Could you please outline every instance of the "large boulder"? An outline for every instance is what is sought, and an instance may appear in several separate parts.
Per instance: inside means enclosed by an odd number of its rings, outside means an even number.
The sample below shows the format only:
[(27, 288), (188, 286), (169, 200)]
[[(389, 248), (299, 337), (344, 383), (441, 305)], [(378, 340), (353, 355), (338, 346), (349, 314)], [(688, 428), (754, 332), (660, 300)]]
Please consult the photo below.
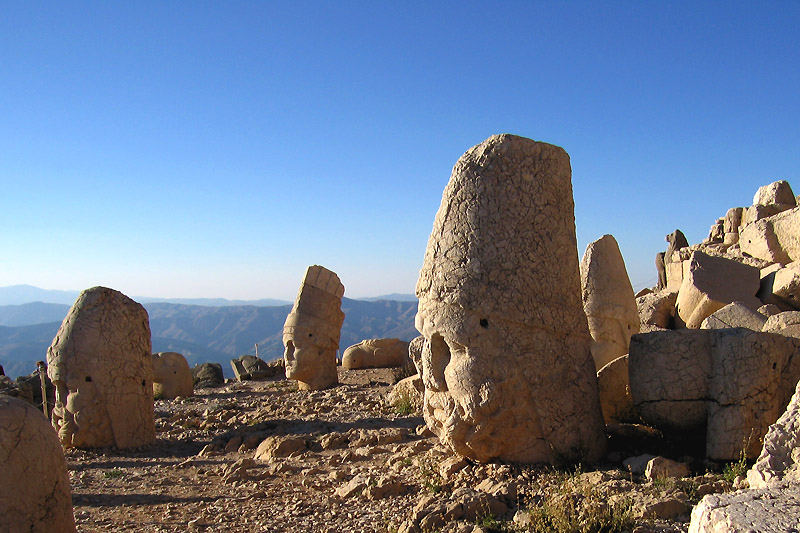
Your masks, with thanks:
[(503, 133), (468, 150), (455, 165), (433, 225), (416, 289), (419, 304), (415, 325), (426, 339), (421, 356), (425, 422), (444, 444), (460, 454), (482, 462), (494, 459), (526, 463), (576, 459), (592, 462), (604, 453), (605, 437), (588, 328), (581, 301), (569, 157), (562, 148)]
[(606, 235), (588, 245), (580, 266), (583, 307), (588, 320), (589, 330), (592, 337), (591, 353), (597, 370), (619, 357), (627, 353), (631, 335), (639, 332), (640, 322), (634, 293), (617, 243), (612, 235)]
[(349, 370), (367, 368), (381, 368), (402, 367), (410, 364), (409, 355), (409, 342), (394, 338), (383, 338), (381, 339), (367, 339), (347, 348), (342, 355), (342, 367)]
[(284, 374), (283, 360), (269, 364), (256, 355), (243, 355), (236, 359), (231, 359), (231, 365), (235, 376), (238, 381), (255, 380), (263, 380), (274, 377), (279, 374)]
[(0, 502), (0, 530), (10, 532), (66, 533), (76, 531), (73, 513), (69, 479), (63, 451), (57, 435), (48, 421), (38, 409), (25, 401), (5, 395), (0, 395)]
[(212, 388), (221, 386), (224, 382), (224, 377), (221, 364), (217, 363), (201, 363), (192, 368), (193, 386), (195, 388)]
[(711, 314), (701, 323), (701, 329), (718, 329), (742, 327), (756, 331), (761, 331), (767, 317), (739, 302), (732, 302)]
[(182, 354), (174, 352), (160, 352), (153, 355), (153, 393), (155, 398), (166, 399), (173, 399), (179, 397), (188, 397), (193, 395), (193, 379), (191, 370), (186, 359)]
[(770, 424), (776, 420), (788, 402), (795, 384), (800, 377), (800, 363), (795, 355), (800, 349), (800, 340), (771, 333), (758, 332), (742, 328), (731, 329), (662, 331), (632, 336), (629, 358), (629, 376), (631, 393), (635, 407), (644, 421), (656, 427), (672, 431), (688, 431), (706, 428), (706, 456), (715, 460), (733, 460), (739, 457), (743, 449), (749, 458), (758, 455), (760, 441)]
[(292, 309), (286, 319), (283, 330), (284, 358), (285, 374), (287, 379), (297, 380), (299, 390), (321, 390), (338, 384), (337, 363), (337, 354), (342, 324), (345, 316), (341, 309), (341, 302), (345, 289), (338, 276), (333, 272), (319, 265), (313, 265), (308, 267)]
[(636, 298), (637, 309), (640, 321), (640, 331), (645, 332), (661, 329), (673, 329), (674, 325), (675, 310), (675, 306), (677, 298), (677, 292), (672, 292), (668, 290), (662, 290), (658, 292), (645, 294)]
[(150, 331), (147, 312), (141, 305), (119, 292), (105, 287), (95, 287), (82, 292), (66, 316), (47, 353), (48, 375), (57, 389), (52, 419), (64, 446), (88, 448), (114, 446), (118, 448), (136, 447), (148, 444), (155, 440), (155, 431), (153, 405), (153, 376)]
[(759, 269), (723, 257), (711, 256), (699, 250), (692, 253), (679, 291), (676, 304), (678, 318), (688, 328), (695, 329), (700, 327), (705, 318), (733, 301), (738, 301), (753, 309), (757, 309), (762, 304), (755, 296), (759, 289), (760, 283)]
[(796, 207), (762, 219), (744, 226), (741, 230), (739, 244), (742, 251), (754, 257), (777, 263), (787, 264), (800, 259), (800, 207)]

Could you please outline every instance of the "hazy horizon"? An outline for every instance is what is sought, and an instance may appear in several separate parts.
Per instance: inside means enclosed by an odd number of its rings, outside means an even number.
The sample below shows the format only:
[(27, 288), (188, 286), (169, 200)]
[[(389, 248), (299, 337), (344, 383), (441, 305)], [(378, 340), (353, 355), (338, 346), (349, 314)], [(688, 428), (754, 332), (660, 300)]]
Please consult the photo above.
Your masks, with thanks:
[(145, 1), (126, 4), (9, 3), (0, 22), (3, 68), (0, 174), (3, 184), (0, 200), (0, 285), (28, 284), (49, 289), (78, 290), (101, 284), (129, 294), (168, 298), (294, 299), (306, 267), (317, 263), (337, 272), (351, 298), (413, 292), (433, 220), (454, 163), (468, 149), (496, 133), (513, 133), (564, 147), (571, 159), (579, 260), (587, 244), (610, 232), (617, 238), (634, 288), (655, 284), (654, 254), (665, 249), (664, 236), (679, 227), (693, 245), (706, 237), (709, 227), (731, 207), (749, 205), (758, 186), (786, 178), (800, 194), (800, 59), (800, 3), (676, 3), (507, 2), (488, 9), (484, 3), (240, 3), (190, 5)]

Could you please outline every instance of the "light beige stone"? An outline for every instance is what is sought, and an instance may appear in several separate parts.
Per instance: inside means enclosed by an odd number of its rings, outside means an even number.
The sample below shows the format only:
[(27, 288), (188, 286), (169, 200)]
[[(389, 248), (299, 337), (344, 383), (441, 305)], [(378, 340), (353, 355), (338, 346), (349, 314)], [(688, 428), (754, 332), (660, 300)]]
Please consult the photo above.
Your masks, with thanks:
[(773, 304), (766, 304), (756, 309), (759, 313), (767, 317), (770, 317), (777, 314), (783, 312), (777, 305)]
[(588, 320), (589, 330), (592, 337), (591, 353), (597, 370), (619, 357), (627, 353), (631, 335), (639, 332), (640, 322), (636, 302), (633, 291), (618, 244), (612, 235), (606, 235), (588, 245), (580, 265), (583, 308)]
[(259, 445), (254, 455), (255, 460), (263, 462), (270, 462), (278, 458), (288, 457), (294, 455), (302, 453), (307, 449), (307, 442), (304, 437), (296, 436), (290, 436), (276, 435), (265, 438)]
[(740, 249), (752, 256), (773, 262), (786, 264), (800, 259), (800, 208), (796, 207), (747, 225), (740, 231)]
[(396, 383), (387, 395), (386, 399), (388, 404), (393, 406), (397, 406), (404, 402), (408, 401), (411, 407), (416, 411), (421, 410), (423, 403), (424, 387), (420, 375), (414, 375), (403, 379)]
[(418, 375), (422, 376), (422, 354), (426, 342), (427, 342), (424, 336), (420, 335), (410, 341), (408, 350), (409, 356), (417, 371)]
[(338, 383), (336, 351), (337, 353), (344, 314), (341, 309), (341, 300), (344, 293), (344, 287), (335, 273), (321, 266), (315, 265), (308, 267), (293, 307), (285, 322), (283, 333), (285, 372), (286, 377), (297, 381), (299, 390), (319, 390), (333, 386)]
[(800, 347), (798, 340), (770, 333), (752, 331), (744, 328), (730, 329), (665, 331), (632, 336), (629, 358), (629, 374), (631, 394), (637, 411), (645, 422), (666, 430), (689, 431), (706, 427), (706, 456), (715, 460), (736, 460), (744, 448), (749, 458), (758, 455), (760, 441), (770, 424), (776, 420), (789, 400), (794, 385), (800, 377), (800, 365), (795, 355)]
[(666, 273), (667, 281), (666, 290), (669, 292), (673, 292), (677, 294), (682, 284), (688, 261), (673, 261), (673, 262), (666, 264)]
[(800, 385), (799, 383), (786, 409), (774, 424), (770, 426), (763, 442), (763, 448), (756, 462), (746, 475), (751, 489), (761, 488), (783, 481), (800, 483), (800, 469), (798, 464), (800, 460)]
[(800, 485), (792, 484), (785, 484), (779, 486), (721, 494), (708, 494), (692, 509), (689, 533), (751, 533), (786, 532), (797, 531), (800, 526)]
[(800, 339), (800, 311), (788, 311), (775, 314), (769, 317), (762, 327), (762, 331), (776, 333), (781, 335)]
[(757, 205), (768, 206), (772, 205), (781, 206), (787, 206), (787, 208), (792, 208), (797, 206), (796, 199), (789, 183), (784, 180), (779, 180), (764, 186), (761, 186), (754, 195), (753, 201), (753, 205)]
[(0, 394), (0, 477), (0, 530), (8, 532), (65, 533), (76, 531), (73, 513), (69, 479), (64, 454), (57, 435), (40, 410), (23, 400)]
[(342, 367), (349, 370), (367, 368), (381, 368), (400, 367), (409, 363), (409, 342), (394, 338), (383, 338), (381, 339), (367, 339), (349, 347), (344, 352), (342, 358)]
[(729, 234), (738, 234), (742, 221), (742, 217), (745, 209), (741, 207), (736, 207), (728, 210), (724, 218), (724, 225), (723, 229), (726, 235)]
[(185, 358), (182, 354), (174, 352), (161, 352), (153, 355), (153, 392), (155, 397), (163, 399), (171, 399), (179, 397), (189, 397), (193, 395), (193, 380), (191, 370)]
[(640, 330), (644, 332), (651, 331), (655, 329), (672, 329), (674, 325), (675, 310), (675, 306), (677, 298), (677, 292), (672, 292), (668, 290), (663, 290), (658, 292), (644, 295), (637, 298), (636, 301), (640, 322)]
[(709, 234), (704, 243), (723, 243), (725, 235), (724, 228), (724, 219), (720, 217), (710, 228)]
[(645, 468), (645, 477), (650, 481), (654, 481), (658, 479), (671, 478), (680, 478), (687, 477), (690, 473), (690, 468), (686, 463), (675, 461), (661, 456), (657, 456), (649, 460)]
[(720, 257), (714, 257), (696, 250), (692, 255), (676, 301), (677, 317), (689, 328), (694, 329), (699, 328), (705, 318), (734, 300), (754, 309), (758, 308), (762, 303), (754, 296), (760, 287), (759, 269)]
[(117, 291), (103, 287), (95, 287), (82, 292), (66, 316), (47, 353), (48, 375), (56, 388), (56, 401), (52, 417), (63, 446), (86, 448), (114, 446), (118, 448), (136, 447), (148, 444), (156, 440), (153, 409), (153, 373), (149, 322), (147, 313), (141, 305)]
[(606, 425), (613, 422), (626, 422), (632, 419), (635, 412), (629, 387), (628, 368), (628, 358), (627, 353), (610, 362), (600, 369), (597, 374), (601, 408)]
[(772, 281), (772, 294), (779, 298), (788, 304), (795, 308), (800, 308), (800, 264), (795, 262), (775, 271)]
[(702, 322), (701, 329), (717, 329), (742, 327), (756, 331), (761, 331), (767, 317), (751, 309), (739, 302), (732, 302), (713, 313)]
[(419, 305), (415, 326), (426, 338), (421, 359), (425, 392), (423, 413), (427, 424), (444, 444), (461, 454), (481, 462), (496, 459), (522, 463), (551, 462), (557, 458), (596, 461), (604, 452), (605, 438), (586, 318), (582, 310), (569, 159), (562, 148), (506, 134), (492, 137), (467, 151), (456, 163), (434, 223), (416, 289)]

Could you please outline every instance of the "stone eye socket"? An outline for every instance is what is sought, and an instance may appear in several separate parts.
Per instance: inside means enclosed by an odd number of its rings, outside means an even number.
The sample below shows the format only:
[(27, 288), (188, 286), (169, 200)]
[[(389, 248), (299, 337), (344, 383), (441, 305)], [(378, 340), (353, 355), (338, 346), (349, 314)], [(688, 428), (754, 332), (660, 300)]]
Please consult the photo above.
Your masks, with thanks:
[(85, 382), (92, 382), (92, 380), (91, 376), (86, 376), (85, 378)]
[(479, 322), (481, 327), (486, 328), (489, 326), (488, 319), (484, 318), (481, 318)]

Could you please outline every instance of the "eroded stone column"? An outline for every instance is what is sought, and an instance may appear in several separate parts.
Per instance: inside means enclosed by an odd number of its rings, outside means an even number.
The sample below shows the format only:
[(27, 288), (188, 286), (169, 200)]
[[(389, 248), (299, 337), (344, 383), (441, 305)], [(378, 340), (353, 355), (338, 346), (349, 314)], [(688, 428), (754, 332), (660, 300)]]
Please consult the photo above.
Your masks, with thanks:
[(425, 338), (421, 359), (426, 424), (442, 441), (460, 454), (482, 462), (494, 459), (531, 463), (577, 459), (591, 462), (602, 455), (605, 441), (595, 370), (590, 351), (590, 338), (581, 300), (569, 157), (562, 148), (503, 133), (468, 150), (455, 165), (433, 225), (416, 291), (420, 301), (415, 325)]
[(293, 307), (285, 322), (283, 333), (285, 372), (286, 378), (298, 381), (299, 390), (318, 390), (338, 384), (336, 352), (338, 348), (341, 328), (345, 316), (341, 309), (341, 302), (344, 291), (344, 287), (335, 273), (321, 266), (315, 265), (308, 268)]

